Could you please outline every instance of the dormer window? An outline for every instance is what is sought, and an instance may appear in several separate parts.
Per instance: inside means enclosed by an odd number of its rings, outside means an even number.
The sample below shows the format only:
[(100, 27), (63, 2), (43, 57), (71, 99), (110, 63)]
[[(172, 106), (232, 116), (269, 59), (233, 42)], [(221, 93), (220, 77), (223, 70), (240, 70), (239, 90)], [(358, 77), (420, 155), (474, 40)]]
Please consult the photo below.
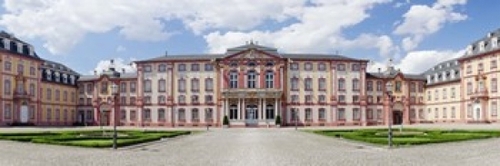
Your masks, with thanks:
[(230, 66), (233, 67), (237, 67), (238, 65), (238, 63), (234, 61), (230, 63)]
[(16, 42), (12, 41), (10, 43), (10, 50), (16, 52), (17, 54), (18, 51), (18, 47)]
[(28, 55), (30, 54), (29, 47), (28, 45), (23, 45), (22, 52), (23, 54)]
[(484, 51), (485, 47), (485, 42), (483, 41), (482, 40), (479, 44), (479, 48), (480, 46), (479, 51)]
[(60, 82), (60, 74), (57, 72), (55, 72), (54, 76), (55, 74), (55, 80), (56, 82)]
[(499, 38), (498, 40), (496, 36), (495, 38), (492, 38), (491, 44), (492, 42), (492, 47), (496, 48), (496, 46), (497, 48), (499, 43), (498, 42)]
[(50, 70), (46, 70), (46, 79), (50, 81), (51, 79), (52, 81), (52, 74)]
[(67, 76), (66, 74), (63, 74), (62, 79), (63, 77), (63, 83), (66, 83), (64, 84), (68, 83)]

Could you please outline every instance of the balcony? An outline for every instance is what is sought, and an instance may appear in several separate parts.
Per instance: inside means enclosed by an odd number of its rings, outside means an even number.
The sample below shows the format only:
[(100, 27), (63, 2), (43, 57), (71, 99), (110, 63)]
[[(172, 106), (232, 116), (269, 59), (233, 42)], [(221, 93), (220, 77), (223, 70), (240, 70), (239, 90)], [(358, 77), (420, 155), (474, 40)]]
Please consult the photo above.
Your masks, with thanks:
[(282, 94), (282, 90), (276, 89), (265, 89), (250, 88), (246, 89), (226, 89), (222, 90), (222, 96), (225, 98), (280, 98)]
[(16, 99), (29, 99), (33, 96), (24, 91), (15, 91), (13, 96), (15, 100)]
[(484, 98), (488, 98), (488, 90), (485, 88), (481, 88), (479, 89), (475, 89), (475, 91), (470, 95), (471, 99)]

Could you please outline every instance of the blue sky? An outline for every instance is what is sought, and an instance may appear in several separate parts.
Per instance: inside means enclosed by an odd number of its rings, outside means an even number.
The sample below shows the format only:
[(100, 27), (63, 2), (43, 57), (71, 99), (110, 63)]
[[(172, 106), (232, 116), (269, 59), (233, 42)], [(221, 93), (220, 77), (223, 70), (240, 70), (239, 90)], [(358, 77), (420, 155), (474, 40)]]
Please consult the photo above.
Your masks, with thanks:
[[(430, 68), (429, 61), (435, 63), (460, 56), (466, 46), (470, 43), (485, 36), (488, 32), (500, 28), (500, 23), (496, 12), (500, 7), (500, 3), (495, 1), (449, 0), (432, 1), (428, 0), (411, 1), (371, 0), (358, 1), (340, 0), (323, 1), (319, 0), (270, 1), (260, 0), (249, 2), (215, 0), (211, 1), (177, 1), (167, 0), (127, 1), (114, 0), (104, 1), (95, 0), (79, 1), (61, 0), (55, 1), (17, 0), (4, 0), (0, 13), (0, 28), (34, 45), (38, 54), (45, 59), (61, 62), (82, 74), (90, 74), (94, 69), (101, 70), (109, 59), (120, 58), (119, 63), (124, 65), (134, 60), (141, 60), (161, 56), (167, 51), (171, 54), (208, 53), (213, 52), (221, 53), (226, 48), (240, 45), (251, 39), (264, 45), (278, 48), (280, 52), (340, 53), (346, 56), (371, 60), (370, 71), (380, 67), (390, 58), (394, 58), (397, 65), (405, 72), (418, 73)], [(131, 72), (134, 68), (127, 67)]]

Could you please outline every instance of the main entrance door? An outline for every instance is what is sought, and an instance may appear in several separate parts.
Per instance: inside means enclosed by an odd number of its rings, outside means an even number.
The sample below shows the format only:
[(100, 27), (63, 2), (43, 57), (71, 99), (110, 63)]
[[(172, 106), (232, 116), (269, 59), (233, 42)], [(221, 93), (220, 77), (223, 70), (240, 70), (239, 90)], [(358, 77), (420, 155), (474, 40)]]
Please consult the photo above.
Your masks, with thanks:
[(258, 114), (257, 105), (248, 105), (246, 106), (245, 115), (245, 122), (247, 126), (253, 126), (258, 124)]
[(20, 122), (22, 123), (26, 123), (28, 122), (29, 114), (28, 106), (26, 105), (22, 105), (20, 111)]

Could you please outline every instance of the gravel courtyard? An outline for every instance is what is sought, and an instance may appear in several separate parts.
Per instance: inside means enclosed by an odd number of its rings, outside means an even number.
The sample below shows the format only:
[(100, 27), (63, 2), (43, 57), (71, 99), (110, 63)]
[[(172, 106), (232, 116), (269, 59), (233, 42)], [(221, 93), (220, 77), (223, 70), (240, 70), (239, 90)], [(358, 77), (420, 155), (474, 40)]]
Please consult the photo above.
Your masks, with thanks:
[(6, 141), (0, 141), (0, 166), (41, 166), (57, 165), (64, 166), (79, 165), (83, 166), (96, 165), (144, 166), (155, 165), (248, 165), (382, 165), (466, 165), (486, 165), (500, 162), (500, 152), (499, 147), (500, 139), (493, 139), (419, 146), (405, 148), (391, 149), (343, 140), (336, 139), (294, 130), (293, 128), (271, 129), (245, 129), (216, 129), (209, 131), (153, 143), (147, 145), (125, 148), (115, 151), (108, 149), (94, 149), (35, 144)]

